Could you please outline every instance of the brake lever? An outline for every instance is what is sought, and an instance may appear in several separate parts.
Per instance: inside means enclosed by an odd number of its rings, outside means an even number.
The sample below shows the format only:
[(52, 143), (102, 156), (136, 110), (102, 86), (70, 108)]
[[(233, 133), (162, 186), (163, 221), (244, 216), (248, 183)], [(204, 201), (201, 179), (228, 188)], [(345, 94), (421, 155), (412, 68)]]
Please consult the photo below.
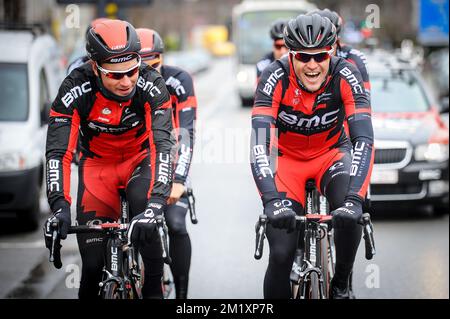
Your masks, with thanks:
[(54, 262), (54, 252), (55, 244), (57, 237), (58, 231), (57, 233), (58, 222), (54, 221), (51, 224), (51, 228), (53, 229), (52, 234), (52, 240), (50, 254), (49, 258), (49, 262)]
[(171, 258), (169, 255), (168, 251), (167, 232), (167, 228), (165, 227), (164, 218), (162, 215), (156, 216), (156, 220), (158, 232), (160, 238), (162, 251), (162, 256), (164, 260), (165, 263), (169, 265), (171, 264)]
[(375, 246), (373, 226), (370, 218), (370, 214), (366, 213), (364, 213), (362, 217), (362, 222), (364, 233), (363, 237), (365, 241), (365, 256), (367, 260), (371, 260), (376, 253), (376, 249)]
[(267, 216), (262, 214), (261, 216), (260, 214), (258, 221), (255, 226), (256, 238), (255, 245), (256, 245), (255, 249), (254, 258), (257, 260), (261, 259), (263, 252), (264, 243), (266, 228), (267, 220)]
[(197, 224), (198, 222), (195, 209), (195, 196), (194, 196), (192, 188), (187, 188), (188, 206), (189, 204), (190, 217), (191, 221), (193, 224)]

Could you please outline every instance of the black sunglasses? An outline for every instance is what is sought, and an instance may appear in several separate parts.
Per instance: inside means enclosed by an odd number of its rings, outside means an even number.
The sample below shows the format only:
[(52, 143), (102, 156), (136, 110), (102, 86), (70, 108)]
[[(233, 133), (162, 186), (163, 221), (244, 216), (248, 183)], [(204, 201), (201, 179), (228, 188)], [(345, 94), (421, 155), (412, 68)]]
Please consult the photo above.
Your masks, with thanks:
[(312, 59), (313, 59), (318, 63), (320, 63), (330, 58), (331, 56), (332, 50), (328, 51), (326, 51), (315, 53), (308, 53), (300, 51), (291, 51), (295, 59), (303, 63), (307, 63)]

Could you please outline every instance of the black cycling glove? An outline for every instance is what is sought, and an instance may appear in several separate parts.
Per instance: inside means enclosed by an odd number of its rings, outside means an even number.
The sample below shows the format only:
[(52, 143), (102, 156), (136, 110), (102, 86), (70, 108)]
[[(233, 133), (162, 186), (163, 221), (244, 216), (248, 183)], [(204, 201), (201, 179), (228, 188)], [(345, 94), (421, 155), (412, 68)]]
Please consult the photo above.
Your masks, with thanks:
[(275, 199), (268, 202), (264, 205), (264, 212), (267, 216), (271, 225), (276, 228), (283, 228), (288, 229), (288, 232), (292, 232), (295, 228), (296, 223), (295, 218), (296, 214), (291, 208), (285, 207), (280, 199)]
[(350, 229), (355, 227), (359, 222), (361, 218), (363, 213), (362, 204), (361, 200), (351, 197), (347, 197), (343, 205), (339, 208), (331, 212), (332, 218), (332, 224), (335, 229)]
[(166, 204), (164, 200), (157, 198), (151, 198), (148, 203), (146, 210), (142, 213), (134, 217), (131, 221), (128, 231), (128, 242), (135, 246), (139, 246), (139, 244), (150, 240), (156, 234), (154, 231), (157, 225), (156, 222), (156, 217), (163, 214)]

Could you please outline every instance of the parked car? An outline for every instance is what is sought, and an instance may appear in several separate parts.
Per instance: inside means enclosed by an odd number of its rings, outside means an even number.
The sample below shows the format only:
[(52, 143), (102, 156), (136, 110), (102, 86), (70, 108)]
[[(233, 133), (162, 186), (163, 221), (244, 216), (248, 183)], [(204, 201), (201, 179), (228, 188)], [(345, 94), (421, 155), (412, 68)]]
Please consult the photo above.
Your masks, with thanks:
[(56, 96), (60, 84), (63, 79), (62, 56), (56, 42), (50, 35), (32, 31), (25, 28), (24, 30), (0, 30), (0, 89), (0, 216), (6, 212), (13, 212), (17, 214), (24, 228), (35, 229), (38, 225), (40, 212), (39, 207), (41, 187), (43, 183), (46, 133), (51, 100)]
[(449, 136), (448, 125), (443, 120), (433, 96), (419, 73), (407, 64), (401, 63), (389, 52), (380, 52), (367, 55), (371, 84), (371, 101), (373, 113), (373, 121), (375, 141), (375, 161), (371, 181), (371, 198), (373, 203), (387, 203), (416, 206), (420, 204), (431, 204), (438, 213), (448, 211), (449, 199)]

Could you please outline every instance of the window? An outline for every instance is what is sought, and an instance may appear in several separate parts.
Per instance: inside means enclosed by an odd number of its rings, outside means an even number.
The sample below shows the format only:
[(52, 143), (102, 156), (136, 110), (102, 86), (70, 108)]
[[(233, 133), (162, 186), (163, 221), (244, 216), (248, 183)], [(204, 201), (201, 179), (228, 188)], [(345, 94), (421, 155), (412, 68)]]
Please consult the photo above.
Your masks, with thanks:
[(386, 112), (390, 113), (399, 112), (426, 112), (429, 108), (429, 104), (424, 93), (423, 88), (417, 80), (412, 77), (408, 78), (407, 76), (399, 76), (391, 77), (388, 76), (384, 77), (371, 77), (371, 101), (373, 112)]
[(26, 121), (28, 117), (28, 85), (27, 66), (26, 64), (12, 63), (0, 63), (0, 121)]
[[(49, 95), (49, 93), (47, 83), (47, 78), (44, 69), (41, 69), (40, 74), (40, 80), (39, 103), (41, 118), (43, 114), (43, 112), (47, 112), (49, 110), (45, 110), (46, 105), (50, 102)], [(44, 124), (46, 123), (41, 123)]]

